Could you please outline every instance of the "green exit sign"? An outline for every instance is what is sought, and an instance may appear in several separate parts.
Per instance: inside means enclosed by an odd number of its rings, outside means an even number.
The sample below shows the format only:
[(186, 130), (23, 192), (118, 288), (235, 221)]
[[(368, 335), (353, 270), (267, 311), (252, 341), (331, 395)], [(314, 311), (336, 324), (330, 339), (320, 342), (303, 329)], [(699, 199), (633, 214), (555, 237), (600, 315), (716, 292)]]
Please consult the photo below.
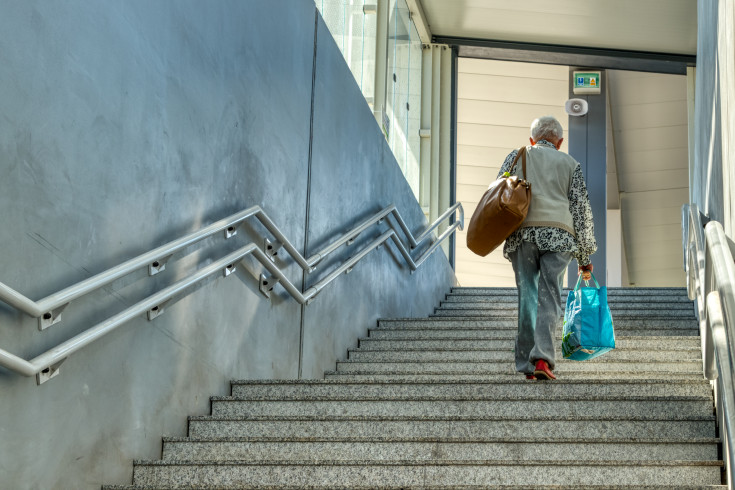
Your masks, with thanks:
[(573, 94), (601, 94), (601, 72), (597, 71), (593, 72), (574, 71), (573, 74)]

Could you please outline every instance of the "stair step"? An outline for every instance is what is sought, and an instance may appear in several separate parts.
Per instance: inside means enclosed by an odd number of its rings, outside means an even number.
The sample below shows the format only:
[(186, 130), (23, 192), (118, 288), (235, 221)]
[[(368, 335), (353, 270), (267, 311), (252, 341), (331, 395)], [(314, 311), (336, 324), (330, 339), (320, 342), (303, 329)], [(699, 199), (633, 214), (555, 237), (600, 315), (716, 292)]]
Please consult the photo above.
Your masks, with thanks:
[(559, 415), (551, 419), (531, 420), (512, 418), (501, 420), (488, 419), (448, 417), (444, 419), (377, 417), (305, 417), (291, 418), (267, 416), (247, 418), (200, 416), (189, 418), (189, 436), (202, 438), (241, 437), (276, 437), (311, 438), (325, 440), (352, 437), (357, 439), (370, 437), (417, 438), (469, 438), (474, 437), (517, 438), (520, 433), (530, 439), (546, 437), (550, 434), (593, 434), (602, 439), (629, 438), (656, 438), (681, 439), (714, 438), (716, 431), (715, 421), (712, 415), (696, 419), (680, 420), (630, 420), (570, 417)]
[[(485, 307), (477, 306), (480, 304), (466, 304), (460, 303), (452, 304), (448, 303), (438, 308), (437, 308), (432, 316), (481, 316), (489, 318), (517, 318), (517, 308), (505, 308)], [(623, 319), (633, 319), (637, 320), (647, 318), (653, 318), (661, 320), (695, 319), (695, 313), (693, 309), (679, 310), (667, 310), (628, 308), (619, 307), (614, 310), (610, 309), (614, 323)]]
[[(480, 382), (488, 380), (488, 373), (481, 374), (444, 372), (440, 374), (402, 373), (381, 373), (353, 371), (348, 372), (326, 371), (324, 379), (348, 379), (356, 381), (370, 381), (374, 382), (387, 381), (407, 381), (416, 382), (457, 381)], [(666, 372), (657, 373), (633, 371), (621, 371), (613, 372), (588, 370), (583, 372), (567, 372), (562, 375), (561, 380), (583, 380), (587, 381), (608, 380), (671, 380), (672, 376)], [(703, 377), (701, 370), (697, 373), (676, 373), (676, 380), (701, 381)], [(513, 372), (503, 373), (491, 373), (492, 379), (523, 379), (519, 373)]]
[[(362, 338), (358, 340), (359, 350), (364, 351), (438, 349), (449, 347), (453, 349), (513, 349), (516, 335), (514, 331), (509, 331), (506, 338), (480, 339), (423, 339), (413, 340)], [(668, 337), (634, 337), (617, 335), (616, 340), (616, 350), (642, 349), (652, 351), (662, 350), (671, 351), (687, 351), (694, 350), (701, 351), (701, 342), (699, 338), (690, 336)]]
[(530, 382), (520, 377), (516, 380), (504, 381), (433, 383), (385, 382), (370, 383), (365, 381), (341, 380), (262, 381), (233, 381), (232, 386), (232, 397), (251, 400), (430, 400), (504, 400), (523, 399), (527, 400), (638, 399), (684, 397), (691, 399), (712, 400), (712, 386), (705, 380), (696, 381), (650, 380), (624, 381), (600, 380), (596, 381), (582, 380), (557, 381), (552, 383)]
[[(564, 490), (588, 490), (592, 488), (603, 488), (607, 490), (659, 490), (669, 488), (679, 490), (727, 490), (727, 485), (699, 485), (693, 486), (687, 485), (667, 486), (637, 485), (611, 486), (607, 485), (599, 487), (587, 485), (564, 485)], [(183, 487), (176, 487), (168, 485), (104, 485), (101, 490), (174, 490), (182, 488), (189, 490), (222, 490), (222, 486), (196, 485), (187, 485)], [(493, 485), (493, 489), (504, 490), (559, 490), (559, 485), (543, 486), (535, 485), (531, 486)], [(469, 485), (435, 486), (427, 484), (419, 488), (430, 490), (474, 490), (488, 488), (485, 486)], [(376, 487), (361, 487), (356, 484), (348, 487), (344, 485), (339, 486), (327, 485), (320, 485), (319, 488), (340, 490), (344, 488), (359, 489), (372, 489)], [(280, 485), (276, 487), (285, 490), (300, 490), (305, 488), (301, 485)], [(243, 484), (236, 487), (240, 489), (264, 488), (260, 485), (252, 486)]]
[(163, 461), (151, 462), (135, 461), (133, 483), (137, 485), (190, 485), (214, 484), (222, 488), (240, 488), (244, 486), (269, 485), (333, 486), (338, 481), (340, 487), (348, 487), (353, 483), (362, 487), (424, 487), (428, 485), (454, 487), (464, 485), (519, 485), (531, 487), (542, 481), (547, 485), (587, 485), (591, 482), (605, 482), (609, 485), (716, 485), (720, 483), (722, 462), (658, 461), (630, 461), (610, 462), (588, 461), (542, 462), (515, 462), (490, 460), (475, 463), (439, 462), (403, 461), (374, 463), (367, 461), (301, 461), (243, 462), (238, 461), (196, 462)]
[[(453, 373), (482, 374), (516, 374), (515, 368), (512, 362), (504, 361), (466, 362), (454, 361), (414, 362), (386, 362), (338, 361), (337, 366), (337, 371), (346, 373), (355, 372), (430, 374)], [(702, 369), (701, 361), (663, 362), (655, 362), (647, 363), (632, 361), (609, 361), (604, 355), (589, 361), (581, 362), (558, 360), (555, 368), (554, 373), (562, 376), (570, 372), (579, 372), (602, 371), (610, 373), (635, 370), (642, 372), (653, 373), (700, 374)]]
[[(470, 362), (483, 361), (502, 361), (513, 362), (515, 358), (513, 349), (509, 348), (501, 349), (479, 349), (469, 350), (444, 348), (431, 350), (424, 349), (412, 350), (382, 350), (384, 351), (354, 349), (348, 351), (348, 359), (356, 361), (376, 362), (389, 361), (433, 362), (440, 361), (466, 361)], [(604, 354), (607, 361), (616, 360), (651, 362), (658, 361), (696, 361), (701, 359), (701, 350), (672, 351), (662, 350), (653, 351), (644, 349), (616, 349)]]
[(161, 462), (136, 461), (131, 487), (103, 487), (109, 490), (185, 488), (476, 488), (641, 488), (722, 488), (722, 465), (710, 383), (702, 378), (701, 343), (693, 306), (684, 288), (607, 288), (616, 330), (617, 349), (585, 363), (557, 359), (555, 372), (560, 378), (552, 382), (527, 380), (514, 369), (513, 352), (517, 328), (517, 292), (515, 288), (454, 288), (429, 318), (383, 319), (330, 371), (320, 380), (233, 380), (231, 395), (211, 397), (211, 416), (189, 417), (188, 437), (164, 437)]
[[(516, 315), (503, 318), (491, 318), (479, 316), (466, 316), (439, 315), (418, 319), (381, 319), (378, 323), (378, 328), (373, 330), (401, 328), (427, 329), (444, 328), (460, 328), (517, 329), (517, 319)], [(698, 333), (699, 326), (696, 319), (670, 318), (641, 318), (637, 319), (623, 318), (614, 318), (614, 326), (616, 331), (628, 329), (657, 328), (670, 330), (685, 329), (694, 329)]]
[(251, 400), (234, 397), (211, 397), (212, 416), (259, 416), (266, 415), (289, 416), (312, 415), (333, 416), (337, 415), (370, 416), (388, 415), (397, 416), (411, 416), (432, 414), (441, 417), (461, 415), (484, 417), (509, 418), (523, 414), (529, 419), (535, 419), (544, 414), (574, 414), (601, 417), (649, 417), (660, 419), (668, 416), (674, 419), (707, 416), (713, 413), (712, 401), (699, 399), (628, 399), (544, 400), (530, 399), (494, 400), (445, 400), (441, 399), (401, 400)]
[(539, 460), (553, 461), (578, 460), (612, 461), (627, 460), (650, 461), (717, 461), (718, 439), (678, 440), (652, 439), (578, 440), (562, 438), (556, 439), (545, 438), (539, 439), (526, 438), (513, 440), (485, 439), (475, 436), (464, 440), (431, 438), (402, 440), (393, 438), (388, 440), (370, 439), (330, 440), (233, 438), (219, 439), (164, 438), (162, 460), (190, 461), (245, 460), (250, 461), (307, 460), (388, 462), (397, 460), (428, 461), (437, 462), (448, 461), (478, 462), (492, 459), (496, 461)]
[[(692, 303), (670, 302), (658, 302), (654, 303), (648, 302), (635, 303), (627, 302), (609, 301), (608, 304), (614, 319), (618, 315), (631, 315), (643, 312), (652, 312), (651, 315), (658, 313), (664, 312), (672, 314), (685, 314), (694, 316), (695, 311)], [(491, 309), (505, 312), (511, 314), (517, 311), (518, 306), (517, 301), (486, 301), (442, 301), (438, 309), (480, 309), (487, 310)]]
[[(444, 339), (500, 339), (515, 338), (517, 330), (513, 329), (496, 330), (485, 328), (437, 328), (429, 329), (407, 328), (397, 328), (395, 329), (379, 329), (369, 330), (368, 334), (371, 339), (386, 340), (421, 340)], [(615, 327), (616, 339), (622, 335), (631, 336), (671, 337), (686, 336), (699, 338), (698, 330), (692, 329), (654, 329), (647, 327), (639, 329), (622, 329)], [(561, 329), (556, 334), (557, 341), (561, 339)]]
[[(422, 328), (412, 327), (372, 329), (368, 331), (369, 338), (382, 340), (389, 339), (414, 340), (447, 339), (500, 339), (515, 338), (518, 327), (514, 326), (509, 328), (497, 329), (483, 327), (439, 328)], [(653, 337), (682, 336), (699, 337), (699, 331), (695, 328), (661, 328), (647, 327), (623, 329), (616, 325), (615, 329), (616, 339), (623, 335), (628, 336), (649, 336)], [(561, 328), (556, 333), (557, 340), (561, 338)]]
[[(683, 308), (687, 304), (689, 308), (693, 308), (693, 302), (688, 299), (686, 293), (679, 296), (669, 295), (659, 296), (623, 294), (608, 295), (608, 304), (641, 303), (652, 304), (665, 303), (678, 305)], [(451, 293), (446, 296), (444, 301), (449, 302), (504, 302), (517, 304), (518, 298), (517, 293), (509, 294), (483, 295), (462, 294)], [(568, 291), (560, 296), (565, 304), (568, 295)]]
[[(620, 295), (650, 296), (654, 297), (659, 296), (677, 296), (688, 299), (686, 288), (633, 288), (607, 287), (609, 297)], [(450, 294), (475, 295), (489, 295), (487, 296), (517, 294), (517, 287), (455, 287), (451, 289)], [(572, 288), (563, 288), (562, 295), (565, 297)]]

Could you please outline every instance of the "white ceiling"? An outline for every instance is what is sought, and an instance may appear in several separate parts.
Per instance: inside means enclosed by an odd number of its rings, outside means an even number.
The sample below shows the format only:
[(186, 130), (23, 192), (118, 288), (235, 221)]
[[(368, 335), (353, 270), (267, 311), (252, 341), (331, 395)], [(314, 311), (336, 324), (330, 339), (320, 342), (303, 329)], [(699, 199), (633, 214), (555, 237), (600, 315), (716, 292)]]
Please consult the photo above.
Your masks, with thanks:
[(696, 55), (697, 23), (697, 0), (526, 0), (522, 1), (500, 0), (420, 0), (431, 34), (435, 36), (456, 37), (627, 50), (689, 55)]

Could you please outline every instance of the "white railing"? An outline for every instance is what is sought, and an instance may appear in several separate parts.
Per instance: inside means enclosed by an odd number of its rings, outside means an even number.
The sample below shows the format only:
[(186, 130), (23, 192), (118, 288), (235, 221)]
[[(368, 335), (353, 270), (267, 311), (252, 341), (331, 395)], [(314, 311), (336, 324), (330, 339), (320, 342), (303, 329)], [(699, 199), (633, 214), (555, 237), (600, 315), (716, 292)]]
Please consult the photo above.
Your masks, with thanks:
[(725, 234), (722, 225), (715, 221), (709, 221), (704, 227), (702, 217), (696, 205), (690, 204), (682, 207), (684, 266), (687, 273), (687, 287), (689, 298), (695, 301), (700, 325), (700, 333), (702, 341), (703, 369), (704, 376), (713, 382), (716, 401), (717, 419), (723, 446), (723, 456), (727, 470), (728, 488), (733, 488), (733, 471), (735, 467), (735, 455), (731, 449), (735, 427), (735, 394), (733, 382), (735, 370), (735, 322), (735, 264), (733, 260), (735, 245)]
[[(69, 356), (127, 322), (145, 313), (150, 321), (161, 315), (169, 302), (192, 286), (216, 274), (226, 277), (234, 272), (237, 263), (249, 255), (254, 257), (272, 276), (260, 276), (260, 291), (268, 298), (275, 285), (280, 284), (299, 303), (308, 304), (329, 284), (342, 274), (347, 273), (365, 256), (389, 240), (393, 242), (413, 272), (458, 228), (464, 229), (464, 213), (461, 204), (457, 203), (448, 209), (418, 237), (414, 238), (395, 206), (391, 205), (366, 219), (320, 251), (308, 258), (304, 258), (259, 206), (254, 206), (127, 261), (38, 301), (33, 301), (0, 282), (0, 300), (31, 316), (39, 318), (39, 329), (44, 329), (60, 321), (62, 312), (73, 300), (97, 290), (120, 278), (147, 266), (150, 276), (162, 272), (173, 254), (216, 234), (224, 231), (226, 239), (236, 235), (238, 226), (251, 217), (257, 218), (274, 238), (275, 243), (265, 238), (262, 246), (251, 243), (214, 262), (100, 323), (30, 360), (26, 360), (0, 349), (0, 365), (24, 376), (36, 376), (38, 385), (58, 374), (59, 367)], [(312, 272), (319, 263), (342, 246), (351, 245), (360, 233), (386, 222), (388, 229), (318, 282), (301, 293), (274, 261), (274, 257), (281, 248), (285, 249), (304, 271)], [(444, 221), (455, 216), (458, 210), (460, 215), (416, 260), (409, 252), (433, 236), (433, 231)], [(400, 238), (401, 234), (408, 241), (406, 246)]]

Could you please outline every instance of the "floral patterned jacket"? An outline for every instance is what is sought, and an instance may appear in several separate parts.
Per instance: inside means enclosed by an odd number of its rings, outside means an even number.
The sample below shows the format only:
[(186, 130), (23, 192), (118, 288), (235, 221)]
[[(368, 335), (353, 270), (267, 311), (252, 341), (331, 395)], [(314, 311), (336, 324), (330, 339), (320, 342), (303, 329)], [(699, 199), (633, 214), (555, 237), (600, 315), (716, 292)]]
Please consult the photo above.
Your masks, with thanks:
[[(576, 237), (563, 229), (552, 227), (527, 227), (518, 229), (506, 239), (503, 250), (503, 254), (506, 259), (510, 260), (509, 254), (515, 251), (522, 241), (528, 241), (537, 245), (539, 249), (557, 252), (571, 252), (580, 266), (588, 265), (590, 261), (589, 257), (598, 249), (594, 235), (594, 223), (586, 186), (580, 164), (578, 164), (573, 174), (571, 187), (568, 194), (569, 204), (569, 209), (572, 215)], [(518, 150), (514, 150), (506, 157), (498, 175), (499, 179), (505, 172), (509, 172)], [(556, 148), (553, 144), (545, 140), (541, 140), (535, 145)]]

